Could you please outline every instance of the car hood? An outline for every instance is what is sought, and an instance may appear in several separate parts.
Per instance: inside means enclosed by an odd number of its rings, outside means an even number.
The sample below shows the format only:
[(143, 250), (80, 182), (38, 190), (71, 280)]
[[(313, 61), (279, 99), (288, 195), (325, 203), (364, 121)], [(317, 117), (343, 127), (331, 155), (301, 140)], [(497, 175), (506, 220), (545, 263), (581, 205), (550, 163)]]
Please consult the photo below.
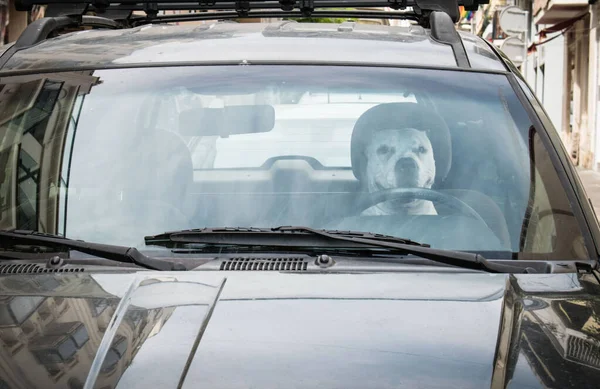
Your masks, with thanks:
[(571, 274), (511, 276), (507, 275), (438, 273), (332, 274), (261, 272), (143, 272), (127, 273), (97, 273), (10, 275), (0, 277), (0, 388), (172, 388), (302, 388), (432, 388), (533, 387), (580, 388), (595, 386), (600, 376), (600, 336), (598, 286), (593, 276)]

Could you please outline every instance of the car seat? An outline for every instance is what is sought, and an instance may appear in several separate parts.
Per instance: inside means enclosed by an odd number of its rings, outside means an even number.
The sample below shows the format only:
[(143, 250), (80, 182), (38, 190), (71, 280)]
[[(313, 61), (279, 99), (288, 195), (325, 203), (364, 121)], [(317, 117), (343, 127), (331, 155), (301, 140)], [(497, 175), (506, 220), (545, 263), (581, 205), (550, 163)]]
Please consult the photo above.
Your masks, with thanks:
[(143, 131), (137, 140), (127, 159), (130, 165), (126, 170), (128, 174), (124, 182), (123, 201), (135, 218), (143, 222), (157, 225), (151, 227), (153, 231), (160, 232), (164, 230), (175, 229), (191, 228), (186, 205), (189, 190), (193, 181), (193, 165), (190, 153), (184, 141), (175, 133), (160, 129), (148, 129)]
[[(503, 246), (510, 247), (510, 238), (506, 221), (501, 210), (493, 200), (481, 192), (469, 190), (470, 186), (449, 186), (447, 181), (451, 170), (454, 174), (452, 178), (453, 184), (457, 183), (456, 174), (467, 175), (464, 164), (459, 162), (453, 170), (453, 152), (459, 151), (462, 159), (464, 148), (452, 144), (451, 131), (443, 117), (430, 108), (425, 108), (416, 103), (402, 103), (387, 103), (378, 105), (366, 111), (356, 122), (352, 136), (351, 155), (353, 172), (360, 181), (364, 182), (364, 171), (367, 162), (364, 153), (364, 149), (369, 139), (375, 131), (397, 127), (402, 128), (410, 127), (426, 131), (431, 142), (434, 153), (436, 165), (436, 177), (432, 189), (447, 193), (461, 200), (478, 212), (492, 231), (498, 238)], [(436, 204), (436, 209), (441, 216), (453, 212), (443, 205)], [(470, 182), (470, 178), (465, 176), (465, 180)]]
[[(505, 247), (510, 247), (511, 241), (508, 226), (503, 211), (490, 195), (497, 192), (498, 181), (494, 173), (495, 169), (490, 158), (493, 152), (488, 146), (488, 142), (481, 138), (487, 137), (479, 126), (474, 125), (458, 124), (456, 112), (445, 116), (445, 120), (449, 128), (452, 141), (452, 153), (460, 158), (454, 158), (451, 168), (447, 175), (441, 190), (461, 200), (470, 206), (482, 216), (488, 226), (494, 233)], [(435, 207), (441, 215), (452, 212), (443, 205)], [(465, 121), (466, 115), (460, 114), (460, 120)], [(480, 174), (479, 171), (486, 171), (488, 174)], [(496, 197), (502, 196), (498, 193)]]

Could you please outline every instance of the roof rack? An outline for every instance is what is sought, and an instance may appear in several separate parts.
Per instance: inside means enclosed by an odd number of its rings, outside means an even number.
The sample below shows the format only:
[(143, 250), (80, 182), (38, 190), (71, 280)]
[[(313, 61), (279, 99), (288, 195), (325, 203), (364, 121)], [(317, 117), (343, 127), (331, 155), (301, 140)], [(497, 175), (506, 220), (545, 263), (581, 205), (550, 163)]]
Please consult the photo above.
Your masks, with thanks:
[[(466, 52), (455, 26), (459, 19), (459, 6), (463, 6), (467, 9), (476, 9), (481, 4), (487, 4), (490, 0), (188, 0), (162, 0), (158, 1), (146, 0), (15, 0), (15, 8), (20, 11), (30, 11), (34, 5), (47, 5), (45, 16), (29, 25), (14, 44), (0, 56), (0, 69), (18, 51), (34, 45), (57, 34), (67, 28), (93, 27), (100, 28), (124, 28), (153, 23), (160, 23), (248, 18), (289, 18), (307, 16), (354, 18), (400, 19), (414, 20), (424, 27), (431, 29), (431, 37), (437, 41), (452, 46), (458, 67), (470, 67)], [(192, 10), (199, 12), (184, 14), (160, 14), (161, 11)], [(385, 11), (365, 10), (360, 8), (390, 8), (395, 11)], [(146, 15), (134, 14), (133, 11), (142, 11)]]
[(439, 11), (449, 14), (454, 22), (458, 22), (459, 17), (458, 6), (463, 6), (468, 10), (476, 9), (481, 4), (488, 4), (490, 0), (186, 0), (50, 0), (15, 0), (15, 8), (19, 11), (31, 11), (34, 5), (47, 5), (46, 16), (50, 17), (85, 14), (90, 12), (100, 14), (104, 17), (117, 20), (131, 17), (131, 11), (144, 11), (148, 20), (156, 17), (160, 11), (181, 10), (210, 11), (235, 11), (239, 17), (244, 17), (252, 11), (259, 10), (263, 12), (267, 10), (288, 12), (297, 11), (308, 17), (317, 9), (328, 9), (332, 11), (336, 8), (389, 8), (396, 10), (404, 10), (412, 7), (412, 13), (422, 19), (427, 19), (430, 12)]
[[(335, 10), (315, 10), (309, 14), (313, 17), (357, 18), (372, 19), (395, 19), (419, 21), (418, 17), (411, 13), (401, 12), (379, 11), (365, 10), (357, 11)], [(209, 12), (198, 14), (180, 14), (158, 15), (150, 20), (132, 18), (130, 21), (133, 25), (137, 25), (151, 23), (168, 23), (207, 20), (215, 20), (240, 19), (239, 13), (233, 11), (221, 11), (216, 17), (214, 13)], [(271, 18), (275, 16), (279, 18), (294, 18), (307, 16), (300, 11), (280, 11), (275, 14), (271, 11), (267, 10), (248, 11), (248, 13), (244, 18)]]

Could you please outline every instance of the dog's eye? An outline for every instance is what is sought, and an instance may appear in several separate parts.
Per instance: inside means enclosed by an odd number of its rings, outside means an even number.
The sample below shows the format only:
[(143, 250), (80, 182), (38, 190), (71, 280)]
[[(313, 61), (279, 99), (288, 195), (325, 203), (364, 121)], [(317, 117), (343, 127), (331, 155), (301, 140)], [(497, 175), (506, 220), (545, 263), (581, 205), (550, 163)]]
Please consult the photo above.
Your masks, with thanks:
[(420, 146), (418, 149), (418, 153), (419, 153), (423, 154), (427, 152), (427, 150), (424, 146)]
[(377, 149), (377, 153), (380, 155), (384, 155), (389, 153), (390, 149), (387, 145), (382, 145)]

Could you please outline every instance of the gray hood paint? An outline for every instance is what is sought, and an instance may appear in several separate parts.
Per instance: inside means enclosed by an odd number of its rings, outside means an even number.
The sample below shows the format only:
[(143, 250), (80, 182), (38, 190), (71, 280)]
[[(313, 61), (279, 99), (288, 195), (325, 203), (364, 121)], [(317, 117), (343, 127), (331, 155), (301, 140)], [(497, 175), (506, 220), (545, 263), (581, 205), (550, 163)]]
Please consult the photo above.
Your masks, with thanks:
[[(594, 359), (599, 337), (594, 332), (595, 315), (577, 319), (584, 311), (573, 310), (565, 321), (559, 304), (574, 301), (596, 310), (599, 298), (588, 291), (599, 289), (593, 278), (573, 274), (516, 276), (481, 274), (392, 273), (370, 274), (299, 274), (271, 272), (195, 272), (180, 273), (148, 272), (135, 273), (19, 275), (1, 277), (2, 293), (0, 303), (13, 308), (13, 323), (1, 314), (0, 339), (13, 345), (1, 349), (0, 378), (13, 387), (64, 388), (70, 380), (90, 388), (206, 387), (211, 388), (428, 388), (545, 387), (554, 378), (558, 387), (584, 387), (598, 378), (599, 359)], [(87, 336), (79, 330), (71, 335), (77, 347), (68, 348), (60, 337), (72, 323), (83, 323)], [(62, 350), (63, 357), (53, 356), (53, 349)], [(580, 345), (579, 355), (570, 344)], [(573, 370), (573, 374), (563, 375), (565, 369)], [(578, 320), (586, 325), (578, 326), (572, 323)]]

